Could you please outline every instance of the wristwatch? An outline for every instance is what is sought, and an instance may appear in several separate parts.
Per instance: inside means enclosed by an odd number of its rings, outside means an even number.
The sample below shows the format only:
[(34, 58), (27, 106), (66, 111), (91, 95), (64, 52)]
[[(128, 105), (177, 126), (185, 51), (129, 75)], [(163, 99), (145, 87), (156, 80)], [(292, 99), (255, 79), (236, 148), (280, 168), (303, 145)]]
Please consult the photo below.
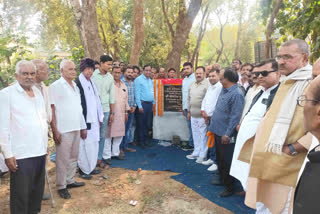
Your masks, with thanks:
[(294, 156), (298, 153), (297, 152), (293, 146), (291, 145), (293, 144), (288, 144), (288, 146), (291, 152), (291, 155)]

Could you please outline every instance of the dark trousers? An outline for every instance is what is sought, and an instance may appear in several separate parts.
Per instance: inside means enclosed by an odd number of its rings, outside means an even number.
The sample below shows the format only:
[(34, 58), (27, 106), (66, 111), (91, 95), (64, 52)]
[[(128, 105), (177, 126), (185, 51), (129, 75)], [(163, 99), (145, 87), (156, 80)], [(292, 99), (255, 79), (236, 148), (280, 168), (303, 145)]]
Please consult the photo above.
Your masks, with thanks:
[(234, 190), (233, 185), (233, 178), (229, 173), (231, 165), (233, 154), (235, 144), (234, 143), (228, 144), (222, 144), (221, 137), (222, 136), (219, 136), (215, 135), (215, 136), (216, 158), (218, 167), (218, 172), (219, 170), (220, 177), (224, 185), (226, 186), (227, 190), (232, 191)]
[(10, 175), (10, 206), (11, 214), (35, 214), (40, 212), (42, 199), (45, 183), (45, 171), (46, 155), (42, 156), (17, 160), (18, 170)]
[(152, 115), (152, 102), (142, 102), (142, 107), (144, 111), (144, 113), (137, 112), (137, 119), (138, 143), (146, 143), (146, 142), (148, 138), (148, 121), (152, 120), (150, 118)]

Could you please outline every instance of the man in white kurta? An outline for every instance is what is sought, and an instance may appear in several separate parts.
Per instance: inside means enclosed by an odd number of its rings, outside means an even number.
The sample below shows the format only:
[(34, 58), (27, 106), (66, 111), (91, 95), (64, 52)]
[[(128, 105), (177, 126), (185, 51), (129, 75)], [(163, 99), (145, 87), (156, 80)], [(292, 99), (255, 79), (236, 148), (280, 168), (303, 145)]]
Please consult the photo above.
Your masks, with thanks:
[[(218, 70), (211, 70), (209, 73), (208, 77), (210, 84), (208, 88), (205, 96), (202, 102), (201, 109), (201, 113), (205, 121), (208, 125), (214, 110), (219, 96), (222, 89), (222, 84), (218, 81), (220, 80), (219, 75), (220, 71)], [(216, 158), (215, 151), (215, 147), (211, 147), (213, 148), (208, 148), (209, 153), (209, 157), (208, 160), (202, 162), (203, 165), (211, 165), (208, 169), (208, 171), (213, 171), (217, 170), (217, 165), (215, 164)]]
[[(246, 191), (247, 183), (248, 176), (250, 167), (248, 163), (243, 162), (238, 159), (239, 154), (244, 143), (249, 139), (255, 135), (257, 129), (259, 124), (265, 113), (268, 107), (272, 102), (275, 93), (278, 88), (279, 84), (280, 73), (276, 70), (278, 70), (277, 62), (273, 61), (266, 62), (268, 63), (263, 62), (255, 67), (253, 73), (254, 75), (258, 75), (259, 84), (264, 87), (253, 99), (252, 103), (248, 111), (243, 119), (238, 133), (230, 171), (230, 175), (238, 179), (241, 183), (244, 190)], [(272, 71), (267, 74), (266, 72), (267, 76), (262, 76), (259, 71)]]
[(100, 134), (100, 125), (103, 121), (103, 112), (101, 104), (99, 97), (98, 91), (94, 83), (91, 79), (94, 69), (94, 60), (87, 58), (83, 58), (80, 63), (80, 69), (81, 73), (75, 81), (80, 91), (81, 99), (81, 103), (85, 120), (87, 125), (87, 139), (80, 139), (79, 152), (78, 164), (80, 177), (86, 179), (90, 179), (93, 177), (91, 175), (99, 174), (101, 172), (95, 169), (98, 157)]

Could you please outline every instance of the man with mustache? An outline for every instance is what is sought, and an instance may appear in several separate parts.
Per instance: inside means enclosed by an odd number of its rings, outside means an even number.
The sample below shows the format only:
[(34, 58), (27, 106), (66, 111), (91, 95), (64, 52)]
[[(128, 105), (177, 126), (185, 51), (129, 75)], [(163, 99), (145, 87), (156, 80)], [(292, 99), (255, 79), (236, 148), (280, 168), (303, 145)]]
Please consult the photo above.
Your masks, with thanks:
[(303, 40), (297, 39), (293, 39), (282, 44), (277, 55), (276, 59), (278, 63), (280, 72), (284, 77), (270, 107), (261, 122), (257, 130), (255, 137), (245, 143), (239, 156), (239, 160), (250, 162), (250, 167), (245, 204), (252, 208), (256, 208), (258, 213), (272, 213), (276, 214), (283, 213), (290, 213), (290, 207), (299, 172), (311, 143), (311, 135), (306, 135), (306, 132), (301, 123), (303, 119), (303, 108), (297, 105), (297, 98), (303, 94), (311, 76), (311, 67), (308, 63), (309, 51), (309, 45)]

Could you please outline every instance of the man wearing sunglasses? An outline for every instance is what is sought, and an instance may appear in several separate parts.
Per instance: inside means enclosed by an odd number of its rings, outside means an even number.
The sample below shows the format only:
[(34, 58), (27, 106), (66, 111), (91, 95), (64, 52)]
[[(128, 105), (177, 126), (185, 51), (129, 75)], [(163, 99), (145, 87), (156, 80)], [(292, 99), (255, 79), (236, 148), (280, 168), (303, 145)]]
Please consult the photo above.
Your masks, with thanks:
[(279, 86), (280, 74), (278, 71), (278, 63), (274, 60), (269, 60), (258, 64), (254, 67), (253, 71), (253, 75), (257, 77), (259, 84), (263, 87), (260, 91), (253, 99), (250, 106), (243, 119), (240, 126), (236, 141), (235, 148), (233, 155), (232, 163), (230, 171), (230, 175), (238, 179), (241, 183), (246, 192), (247, 182), (250, 166), (248, 163), (238, 160), (239, 154), (244, 143), (255, 135), (257, 129), (265, 113), (270, 106), (276, 93)]
[[(245, 204), (252, 208), (256, 208), (258, 213), (290, 213), (290, 206), (296, 185), (298, 174), (311, 143), (311, 138), (309, 134), (307, 135), (301, 123), (303, 119), (303, 108), (297, 105), (296, 99), (304, 93), (310, 79), (312, 67), (308, 64), (309, 50), (308, 44), (303, 40), (297, 39), (293, 39), (282, 44), (276, 58), (280, 72), (284, 77), (271, 105), (260, 123), (255, 136), (253, 140), (245, 143), (240, 153), (244, 155), (250, 163), (250, 167)], [(259, 76), (265, 75), (269, 72), (264, 72), (260, 71)]]

